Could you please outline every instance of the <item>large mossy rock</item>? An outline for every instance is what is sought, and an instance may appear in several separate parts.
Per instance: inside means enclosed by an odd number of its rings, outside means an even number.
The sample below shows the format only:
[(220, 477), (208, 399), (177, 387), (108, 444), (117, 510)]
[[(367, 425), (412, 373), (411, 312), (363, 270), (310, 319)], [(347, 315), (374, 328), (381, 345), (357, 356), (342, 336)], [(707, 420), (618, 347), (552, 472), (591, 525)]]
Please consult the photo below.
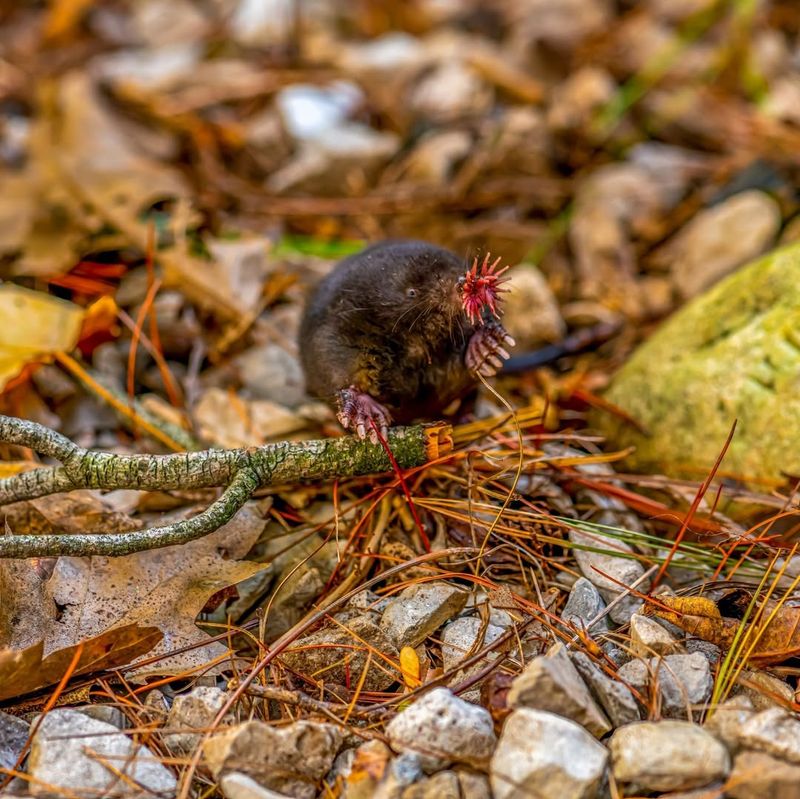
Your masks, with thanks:
[(639, 422), (650, 435), (639, 433), (633, 426), (605, 412), (595, 414), (593, 421), (616, 447), (636, 447), (626, 466), (635, 470), (698, 478), (707, 474), (723, 446), (734, 419), (738, 419), (737, 431), (720, 470), (751, 483), (784, 482), (786, 474), (800, 475), (800, 243), (776, 251), (740, 269), (680, 310), (638, 349), (614, 379), (605, 397)]

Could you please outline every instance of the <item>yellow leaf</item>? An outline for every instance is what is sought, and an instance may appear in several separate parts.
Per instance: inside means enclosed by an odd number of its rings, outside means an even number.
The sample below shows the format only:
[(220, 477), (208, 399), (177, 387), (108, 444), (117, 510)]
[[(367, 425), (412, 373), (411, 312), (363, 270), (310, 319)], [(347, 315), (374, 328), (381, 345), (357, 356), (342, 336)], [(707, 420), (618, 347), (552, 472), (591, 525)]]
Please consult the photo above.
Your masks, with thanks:
[(0, 286), (0, 390), (29, 363), (46, 358), (57, 352), (68, 352), (76, 346), (84, 314), (83, 308), (40, 292), (33, 291), (6, 283)]
[(421, 683), (420, 678), (420, 663), (419, 658), (414, 648), (409, 646), (404, 646), (400, 652), (400, 663), (403, 679), (406, 686), (411, 689), (418, 687)]

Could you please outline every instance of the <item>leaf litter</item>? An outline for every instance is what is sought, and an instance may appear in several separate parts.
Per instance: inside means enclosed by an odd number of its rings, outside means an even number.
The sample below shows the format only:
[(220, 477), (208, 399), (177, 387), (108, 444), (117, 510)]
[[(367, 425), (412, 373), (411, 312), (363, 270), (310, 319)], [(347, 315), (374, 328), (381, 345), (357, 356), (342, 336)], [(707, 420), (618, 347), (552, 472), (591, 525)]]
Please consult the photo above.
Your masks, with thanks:
[[(693, 510), (698, 483), (622, 472), (584, 421), (632, 345), (692, 292), (674, 259), (700, 258), (690, 283), (702, 286), (703, 247), (713, 247), (715, 271), (729, 271), (754, 253), (738, 250), (739, 236), (711, 234), (696, 222), (746, 190), (771, 199), (759, 250), (796, 237), (797, 121), (783, 97), (796, 76), (787, 32), (799, 21), (792, 4), (776, 2), (755, 14), (742, 45), (740, 4), (569, 4), (570, 12), (541, 0), (515, 4), (334, 4), (293, 26), (291, 15), (263, 19), (250, 3), (222, 2), (219, 11), (150, 0), (133, 8), (66, 2), (1, 12), (11, 34), (3, 60), (0, 138), (0, 381), (2, 410), (52, 424), (84, 446), (123, 452), (161, 451), (141, 408), (215, 446), (251, 446), (277, 439), (336, 433), (331, 413), (301, 396), (286, 377), (297, 362), (295, 337), (303, 296), (335, 260), (376, 238), (419, 235), (471, 257), (491, 251), (530, 270), (531, 301), (506, 314), (532, 347), (603, 321), (624, 331), (596, 350), (496, 384), (517, 414), (513, 421), (495, 396), (482, 391), (475, 421), (455, 427), (456, 449), (447, 459), (405, 475), (406, 486), (439, 560), (420, 560), (424, 543), (394, 475), (268, 489), (223, 529), (191, 544), (122, 557), (0, 562), (0, 680), (7, 709), (30, 693), (38, 701), (72, 668), (73, 680), (98, 686), (138, 724), (150, 723), (142, 681), (159, 681), (165, 690), (210, 680), (233, 691), (266, 657), (270, 667), (235, 702), (235, 718), (334, 720), (364, 735), (433, 685), (447, 685), (505, 718), (509, 683), (554, 640), (567, 640), (613, 676), (629, 643), (626, 622), (593, 626), (560, 618), (582, 575), (610, 602), (626, 587), (608, 567), (624, 558), (637, 574), (659, 574), (680, 595), (646, 603), (642, 584), (618, 604), (661, 618), (731, 654), (732, 666), (717, 677), (719, 697), (743, 668), (774, 667), (789, 686), (797, 648), (795, 596), (762, 588), (790, 560), (796, 505), (789, 484), (759, 488), (719, 475)], [(4, 507), (7, 532), (120, 532), (195, 514), (208, 497), (191, 491), (138, 496), (118, 509), (99, 493), (80, 491)], [(426, 584), (456, 585), (472, 594), (463, 614), (411, 646), (385, 625), (387, 604), (410, 601), (404, 590)], [(390, 752), (358, 749), (351, 773), (330, 778), (340, 788), (389, 773)], [(748, 613), (736, 615), (718, 594), (732, 581), (746, 585)], [(5, 445), (0, 452), (11, 473), (34, 455)], [(174, 767), (196, 786), (210, 778), (182, 763)], [(124, 426), (108, 409), (110, 395), (129, 410)], [(546, 308), (548, 326), (531, 326), (532, 304)], [(67, 367), (58, 353), (71, 353), (83, 373)], [(657, 702), (640, 709), (657, 719)]]

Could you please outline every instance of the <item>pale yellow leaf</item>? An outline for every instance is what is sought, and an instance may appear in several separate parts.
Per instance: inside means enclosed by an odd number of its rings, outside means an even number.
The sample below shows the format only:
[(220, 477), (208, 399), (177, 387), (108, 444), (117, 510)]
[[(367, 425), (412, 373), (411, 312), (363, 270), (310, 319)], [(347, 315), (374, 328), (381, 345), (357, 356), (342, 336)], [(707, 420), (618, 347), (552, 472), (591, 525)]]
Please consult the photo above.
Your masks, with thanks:
[(420, 662), (418, 654), (413, 647), (405, 646), (400, 650), (400, 664), (404, 682), (408, 688), (413, 689), (420, 685)]
[(0, 390), (29, 363), (45, 358), (57, 352), (67, 352), (73, 349), (77, 343), (84, 315), (84, 310), (73, 304), (40, 292), (30, 290), (10, 284), (0, 284)]

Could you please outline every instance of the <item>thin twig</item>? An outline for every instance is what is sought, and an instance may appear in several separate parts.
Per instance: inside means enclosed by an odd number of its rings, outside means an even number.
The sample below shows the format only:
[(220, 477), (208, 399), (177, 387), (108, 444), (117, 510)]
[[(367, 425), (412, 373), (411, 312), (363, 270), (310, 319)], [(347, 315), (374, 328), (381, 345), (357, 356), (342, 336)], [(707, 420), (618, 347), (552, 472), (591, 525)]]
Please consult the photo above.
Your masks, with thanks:
[[(0, 442), (25, 446), (61, 461), (62, 467), (44, 467), (0, 480), (0, 505), (78, 488), (172, 490), (227, 486), (221, 497), (199, 516), (172, 525), (128, 533), (96, 535), (0, 536), (0, 556), (17, 558), (68, 555), (118, 555), (188, 542), (207, 534), (229, 521), (259, 486), (386, 472), (393, 466), (382, 446), (350, 436), (312, 441), (282, 442), (249, 449), (219, 450), (162, 455), (123, 455), (85, 450), (49, 428), (17, 418), (0, 416)], [(400, 468), (419, 466), (447, 452), (453, 444), (448, 424), (392, 428), (388, 443)]]

